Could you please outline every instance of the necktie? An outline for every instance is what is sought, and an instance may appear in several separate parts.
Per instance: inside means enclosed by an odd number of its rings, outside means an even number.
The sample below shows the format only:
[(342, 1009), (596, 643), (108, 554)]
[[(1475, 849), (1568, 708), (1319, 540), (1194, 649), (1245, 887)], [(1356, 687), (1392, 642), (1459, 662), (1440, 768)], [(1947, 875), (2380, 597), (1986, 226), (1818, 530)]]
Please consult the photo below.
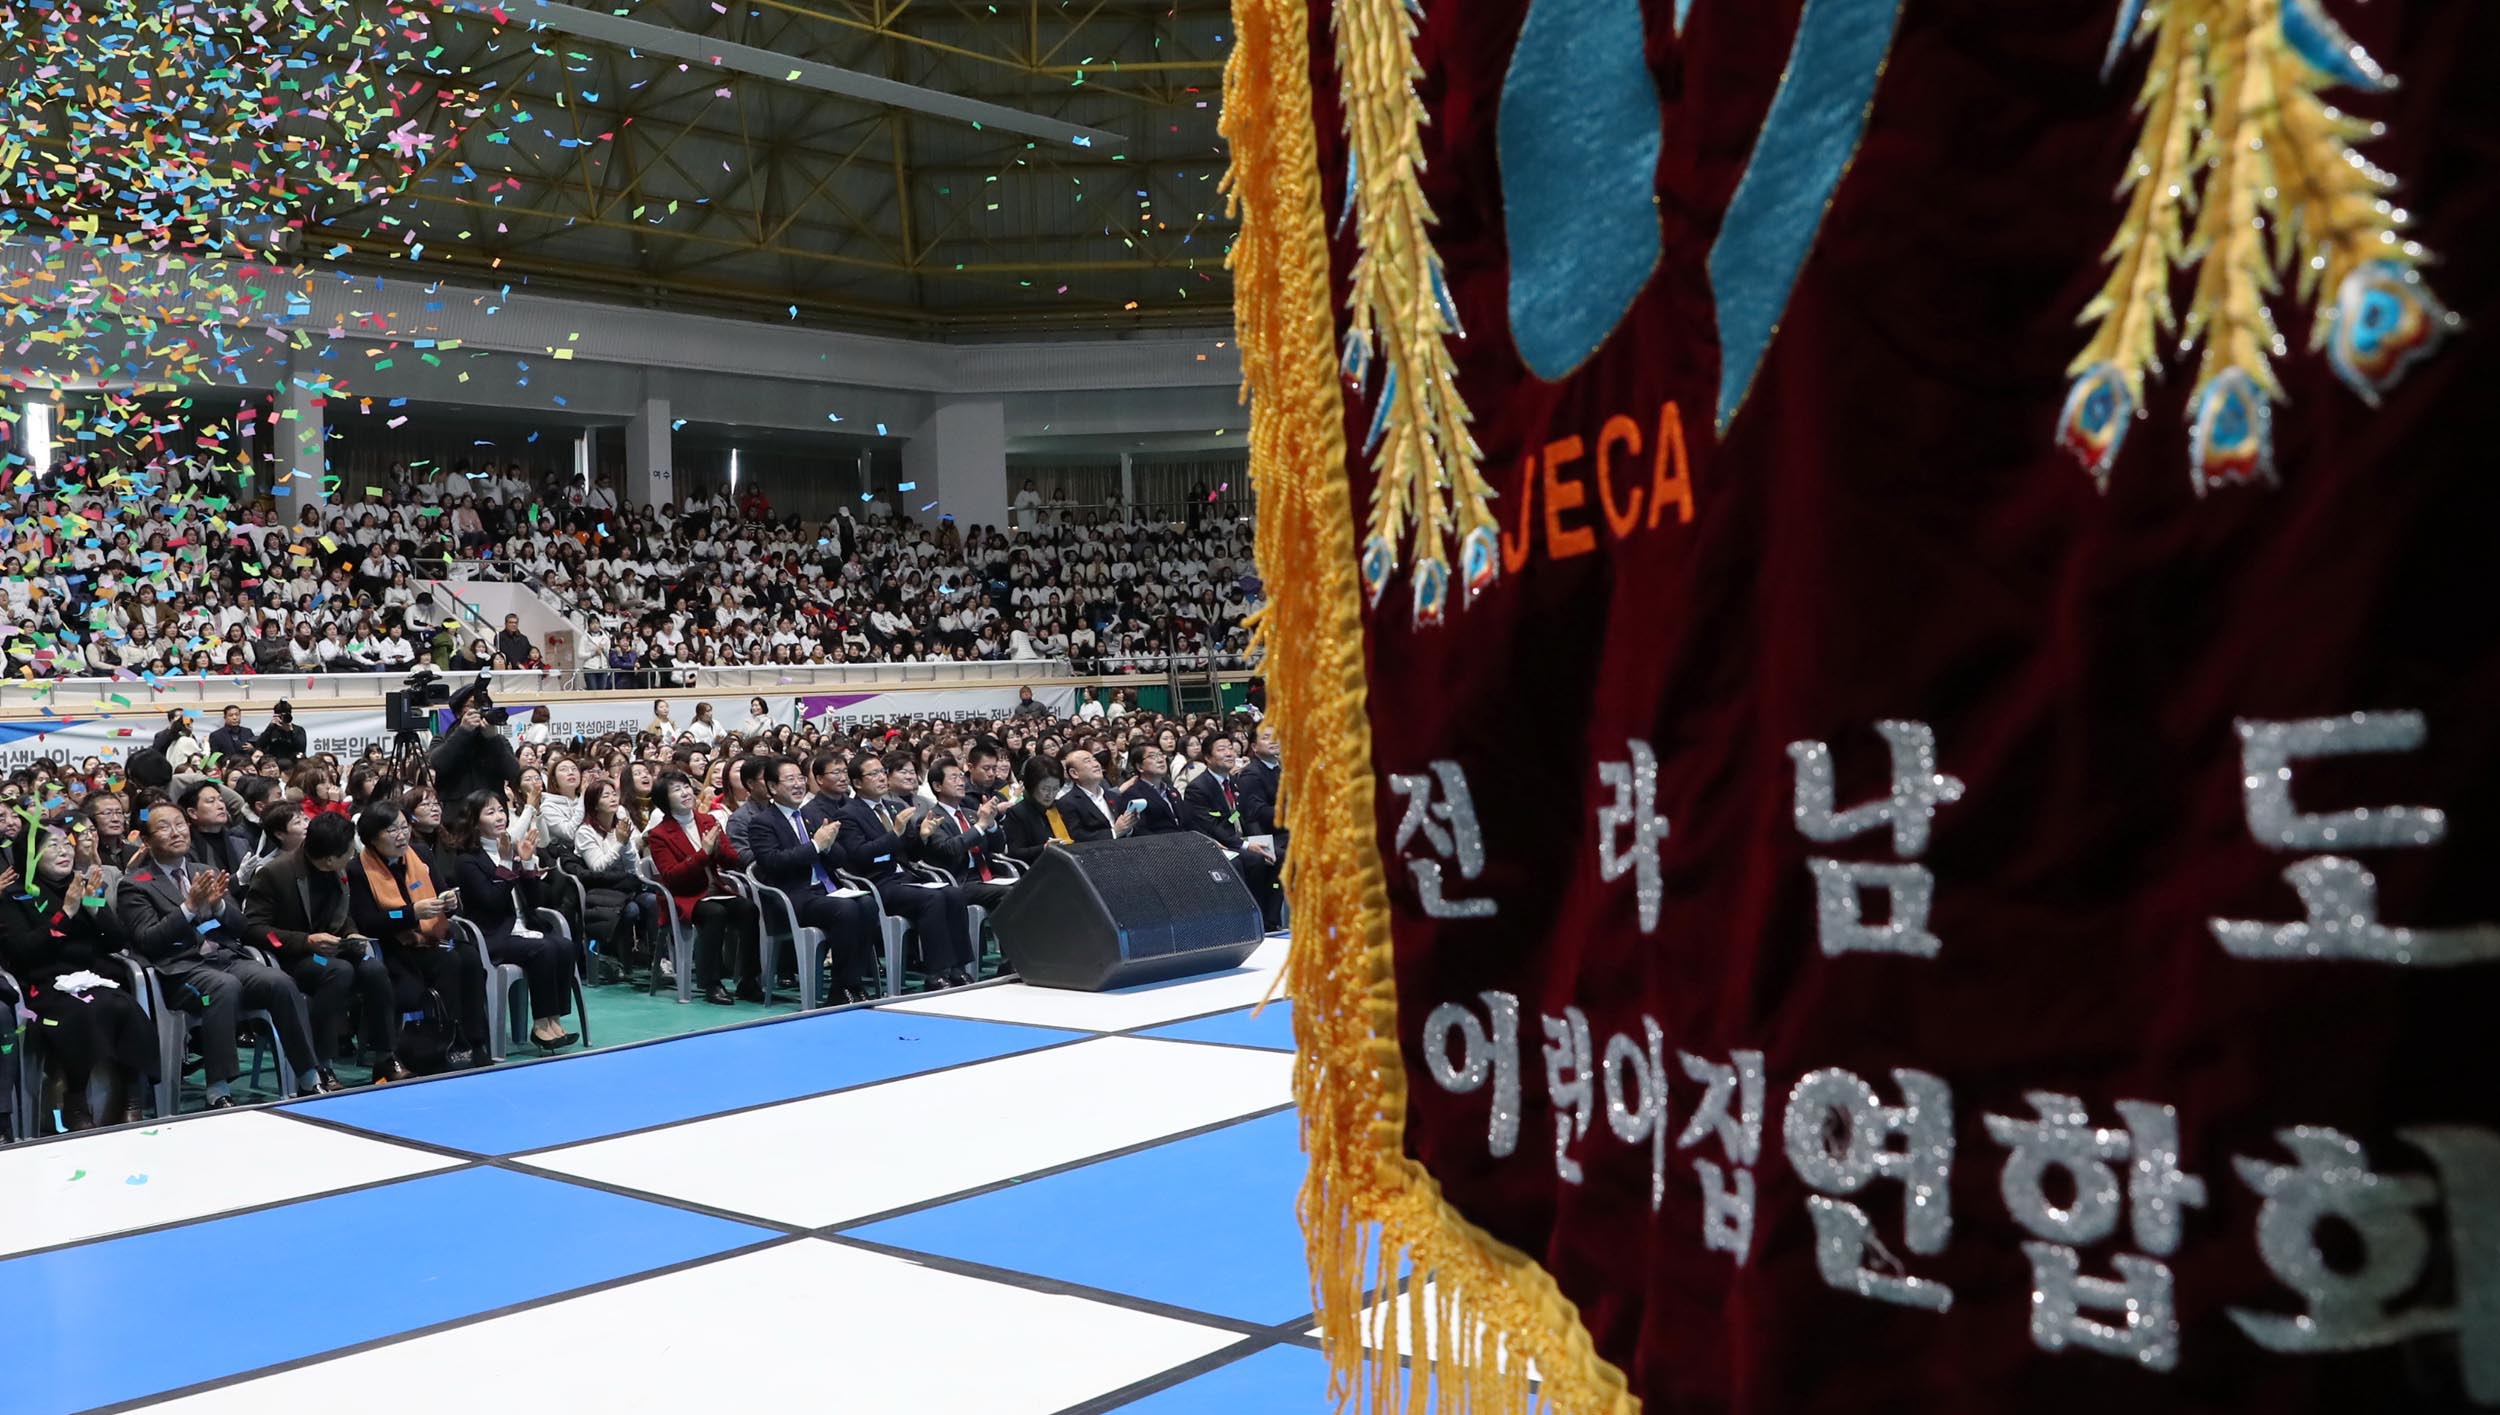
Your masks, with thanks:
[(1235, 788), (1231, 780), (1227, 778), (1222, 783), (1228, 810), (1232, 811), (1237, 810), (1237, 802)]
[(959, 806), (952, 811), (959, 830), (967, 839), (967, 852), (979, 869), (980, 877), (985, 882), (992, 880), (992, 872), (986, 862), (985, 853), (977, 843), (977, 838)]
[[(816, 884), (827, 894), (835, 893), (838, 886), (823, 861), (821, 852), (814, 852), (811, 857)], [(812, 838), (805, 824), (796, 812), (785, 809), (785, 813), (792, 828), (803, 842), (812, 846)]]

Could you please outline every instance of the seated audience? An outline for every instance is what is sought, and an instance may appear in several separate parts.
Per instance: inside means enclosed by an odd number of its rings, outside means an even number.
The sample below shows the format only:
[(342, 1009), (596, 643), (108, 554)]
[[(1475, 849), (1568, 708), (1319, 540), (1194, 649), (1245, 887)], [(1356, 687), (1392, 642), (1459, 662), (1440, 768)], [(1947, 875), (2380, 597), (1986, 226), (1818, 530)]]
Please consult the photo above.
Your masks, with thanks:
[(1190, 828), (1213, 839), (1229, 853), (1235, 869), (1259, 903), (1266, 928), (1272, 932), (1281, 926), (1282, 897), (1272, 848), (1244, 841), (1239, 787), (1234, 778), (1237, 763), (1233, 738), (1217, 735), (1207, 745), (1207, 770), (1183, 792), (1184, 819)]
[(121, 941), (117, 924), (106, 912), (106, 870), (95, 854), (93, 829), (53, 829), (30, 863), (19, 840), (0, 866), (0, 960), (23, 988), (23, 1004), (34, 1013), (45, 1070), (45, 1090), (67, 1131), (91, 1130), (100, 1117), (90, 1092), (95, 1079), (103, 1081), (102, 1124), (122, 1124), (141, 1120), (140, 1092), (155, 1079), (159, 1064), (155, 1030), (133, 990), (133, 978), (111, 958)]
[(404, 1080), (413, 1074), (396, 1059), (397, 1029), (396, 988), (375, 940), (357, 933), (352, 919), (348, 873), (356, 863), (358, 843), (354, 826), (345, 817), (324, 813), (303, 827), (301, 844), (259, 866), (246, 892), (245, 915), (253, 938), (273, 946), (278, 962), (309, 999), (309, 1018), (314, 1044), (325, 1057), (335, 1054), (344, 1040), (351, 997), (359, 1006), (358, 1024), (369, 1049), (375, 1053), (373, 1070), (376, 1081)]
[(482, 931), (494, 963), (519, 966), (527, 980), (534, 1020), (531, 1038), (542, 1052), (553, 1053), (579, 1040), (562, 1022), (572, 1009), (577, 959), (571, 941), (542, 933), (521, 921), (528, 902), (525, 890), (542, 873), (537, 858), (538, 841), (534, 832), (525, 833), (516, 844), (507, 845), (508, 814), (500, 796), (478, 791), (458, 803), (445, 822), (444, 835), (459, 892), (459, 916)]
[[(773, 757), (758, 769), (757, 778), (768, 794), (750, 802), (731, 823), (733, 845), (761, 882), (787, 893), (802, 925), (823, 929), (833, 983), (827, 995), (837, 1001), (860, 1001), (875, 995), (875, 961), (882, 944), (874, 910), (863, 897), (844, 891), (835, 874), (849, 863), (852, 851), (839, 838), (851, 825), (841, 814), (809, 827), (798, 813), (806, 797), (806, 778), (799, 762)], [(739, 995), (761, 1000), (761, 980), (742, 981)]]
[(1123, 755), (1129, 774), (1116, 799), (1119, 808), (1136, 814), (1135, 834), (1146, 835), (1183, 832), (1187, 829), (1180, 818), (1178, 798), (1167, 778), (1167, 758), (1162, 749), (1149, 740), (1134, 740)]
[(394, 1008), (400, 1015), (423, 1012), (434, 1024), (426, 1038), (440, 1047), (421, 1057), (408, 1054), (414, 1038), (404, 1025), (398, 1032), (395, 1057), (412, 1070), (459, 1069), (480, 1063), (487, 1054), (487, 967), (472, 949), (459, 947), (452, 925), (458, 892), (438, 893), (429, 864), (413, 847), (409, 820), (394, 803), (378, 801), (355, 822), (361, 850), (347, 873), (351, 921), (354, 933), (376, 939), (394, 985)]
[(738, 958), (755, 957), (759, 919), (755, 907), (723, 882), (720, 872), (737, 868), (740, 860), (723, 826), (696, 810), (692, 783), (684, 773), (671, 771), (659, 777), (660, 818), (644, 836), (654, 870), (669, 891), (678, 919), (694, 929), (694, 987), (707, 1002), (729, 1006), (737, 1000), (725, 982), (729, 965), (728, 941), (733, 934), (739, 942)]
[(148, 809), (142, 822), (144, 854), (133, 860), (116, 897), (121, 924), (137, 950), (164, 979), (168, 1005), (196, 1016), (210, 1109), (232, 1106), (231, 1083), (238, 1077), (237, 1026), (244, 1011), (265, 1011), (276, 1031), (281, 1060), (305, 1091), (335, 1091), (343, 1088), (312, 1046), (305, 998), (288, 974), (245, 953), (249, 928), (233, 895), (231, 876), (222, 870), (192, 865), (188, 821), (178, 806), (163, 804)]

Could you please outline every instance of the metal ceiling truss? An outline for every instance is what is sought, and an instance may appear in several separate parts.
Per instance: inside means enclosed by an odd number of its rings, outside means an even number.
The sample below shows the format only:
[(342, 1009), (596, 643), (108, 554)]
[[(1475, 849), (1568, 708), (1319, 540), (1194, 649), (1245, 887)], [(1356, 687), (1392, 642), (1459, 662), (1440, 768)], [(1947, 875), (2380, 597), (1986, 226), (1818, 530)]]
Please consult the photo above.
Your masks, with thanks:
[[(495, 32), (473, 15), (451, 28), (440, 64), (502, 100), (500, 129), (486, 120), (435, 146), (407, 197), (322, 215), (317, 239), (385, 257), (423, 240), (426, 260), (488, 276), (786, 319), (790, 312), (848, 323), (941, 329), (1202, 324), (1229, 318), (1230, 282), (1221, 262), (1235, 230), (1216, 191), (1224, 161), (1215, 125), (1226, 10), (1138, 0), (763, 0), (644, 0), (635, 18), (713, 39), (984, 100), (1122, 135), (1120, 154), (1051, 144), (554, 33)], [(447, 139), (455, 114), (419, 115)]]

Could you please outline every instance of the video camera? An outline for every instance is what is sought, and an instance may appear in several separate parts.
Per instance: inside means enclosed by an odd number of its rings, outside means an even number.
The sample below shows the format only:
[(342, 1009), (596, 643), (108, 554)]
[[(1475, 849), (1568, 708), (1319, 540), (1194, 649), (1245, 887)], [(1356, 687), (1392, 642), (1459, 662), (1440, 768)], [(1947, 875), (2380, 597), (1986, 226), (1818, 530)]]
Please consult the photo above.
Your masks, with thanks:
[(449, 705), (452, 695), (452, 687), (433, 668), (420, 668), (405, 680), (401, 689), (386, 693), (386, 727), (395, 734), (427, 732), (432, 726), (432, 709)]

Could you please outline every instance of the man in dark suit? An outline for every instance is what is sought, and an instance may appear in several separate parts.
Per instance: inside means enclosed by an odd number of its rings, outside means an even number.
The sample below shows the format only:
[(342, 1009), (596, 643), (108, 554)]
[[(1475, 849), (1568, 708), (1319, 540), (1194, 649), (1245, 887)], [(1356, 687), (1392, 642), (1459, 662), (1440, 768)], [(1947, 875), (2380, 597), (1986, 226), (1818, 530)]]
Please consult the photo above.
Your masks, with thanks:
[(1135, 828), (1138, 812), (1127, 811), (1106, 788), (1104, 767), (1091, 752), (1080, 748), (1067, 752), (1062, 761), (1063, 779), (1067, 785), (1055, 803), (1074, 843), (1124, 838)]
[(1277, 813), (1281, 781), (1281, 743), (1272, 724), (1261, 722), (1254, 733), (1249, 759), (1241, 763), (1236, 782), (1242, 806), (1244, 836), (1270, 835), (1273, 839), (1275, 860), (1280, 870), (1288, 849), (1289, 835)]
[(190, 846), (186, 856), (194, 866), (234, 874), (253, 853), (251, 834), (233, 819), (229, 801), (216, 782), (207, 778), (187, 778), (188, 784), (183, 786), (176, 798), (190, 828)]
[(923, 842), (934, 834), (935, 821), (916, 812), (898, 812), (885, 800), (889, 787), (886, 764), (876, 754), (863, 752), (851, 765), (852, 795), (840, 817), (847, 868), (871, 882), (888, 913), (905, 919), (920, 936), (927, 988), (967, 985), (975, 958), (970, 942), (964, 892), (955, 885), (933, 886), (906, 868), (907, 850), (899, 831), (918, 831)]
[(311, 1034), (325, 1057), (337, 1050), (344, 1032), (351, 998), (360, 1003), (365, 1044), (377, 1053), (373, 1074), (377, 1081), (406, 1080), (413, 1074), (395, 1058), (398, 1019), (393, 982), (374, 940), (354, 938), (346, 876), (359, 848), (349, 817), (323, 813), (309, 821), (301, 845), (260, 865), (247, 889), (244, 909), (250, 941), (271, 947), (283, 969), (307, 998)]
[(222, 709), (222, 725), (211, 734), (209, 746), (221, 764), (247, 765), (258, 742), (257, 736), (243, 725), (243, 713), (240, 706), (229, 704)]
[(178, 807), (161, 803), (144, 813), (142, 855), (135, 857), (116, 894), (116, 910), (134, 945), (164, 979), (169, 1004), (202, 1017), (199, 1040), (211, 1109), (232, 1107), (231, 1084), (239, 1072), (236, 1031), (241, 1012), (266, 1010), (275, 1025), (282, 1059), (306, 1090), (335, 1091), (343, 1087), (322, 1071), (312, 1045), (304, 996), (285, 972), (254, 960), (240, 950), (248, 940), (247, 923), (231, 894), (231, 877), (217, 870), (193, 866), (187, 856), (190, 843), (188, 820)]
[(1129, 777), (1116, 799), (1120, 809), (1126, 810), (1133, 801), (1143, 808), (1134, 812), (1138, 821), (1133, 831), (1141, 835), (1185, 832), (1188, 828), (1180, 819), (1178, 798), (1169, 785), (1167, 756), (1152, 740), (1140, 739), (1129, 747), (1126, 754)]
[(1207, 771), (1191, 782), (1183, 794), (1183, 817), (1186, 824), (1232, 853), (1234, 867), (1257, 900), (1267, 929), (1273, 933), (1281, 924), (1281, 896), (1273, 853), (1264, 847), (1247, 844), (1243, 835), (1239, 785), (1234, 779), (1238, 767), (1237, 746), (1230, 737), (1217, 736), (1206, 745)]
[[(837, 898), (834, 872), (848, 857), (840, 838), (849, 826), (844, 819), (830, 819), (810, 828), (798, 814), (806, 796), (806, 776), (799, 762), (775, 757), (764, 764), (759, 781), (766, 793), (733, 818), (733, 844), (759, 880), (788, 894), (801, 924), (824, 930), (834, 983), (830, 996), (836, 1002), (861, 1001), (873, 995), (874, 960), (880, 941), (874, 912), (864, 898)], [(761, 999), (760, 982), (748, 982), (740, 990)]]
[(934, 803), (919, 814), (924, 824), (911, 833), (914, 857), (946, 869), (956, 880), (966, 903), (992, 910), (1003, 902), (1011, 885), (1006, 872), (995, 863), (1005, 855), (1005, 839), (997, 808), (988, 803), (972, 803), (967, 794), (968, 774), (962, 765), (942, 756), (933, 769)]
[(850, 798), (850, 782), (848, 766), (843, 754), (825, 749), (809, 759), (808, 770), (811, 795), (799, 814), (811, 829), (835, 818)]

